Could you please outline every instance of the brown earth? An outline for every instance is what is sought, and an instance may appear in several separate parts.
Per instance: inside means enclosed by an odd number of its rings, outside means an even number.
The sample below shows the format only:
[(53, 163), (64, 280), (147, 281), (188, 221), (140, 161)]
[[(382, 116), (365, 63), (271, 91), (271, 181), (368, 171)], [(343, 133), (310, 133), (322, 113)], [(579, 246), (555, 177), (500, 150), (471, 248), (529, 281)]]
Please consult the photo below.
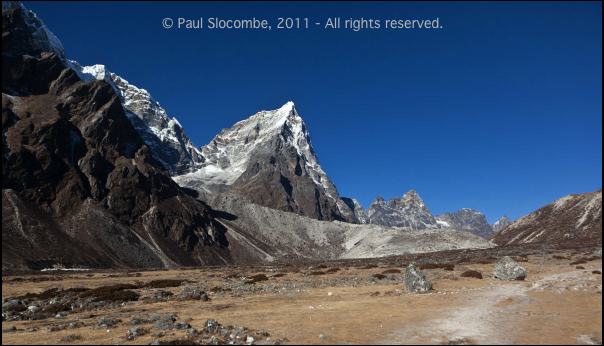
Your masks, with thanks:
[[(3, 344), (60, 344), (65, 336), (76, 335), (72, 343), (93, 344), (147, 344), (158, 339), (167, 341), (185, 337), (185, 330), (167, 330), (162, 337), (152, 323), (143, 324), (150, 332), (131, 341), (125, 339), (131, 318), (155, 313), (176, 315), (179, 321), (188, 321), (194, 329), (202, 329), (206, 319), (215, 319), (225, 325), (231, 324), (270, 332), (269, 343), (279, 339), (292, 344), (483, 344), (487, 343), (550, 344), (602, 343), (602, 314), (601, 273), (601, 259), (593, 256), (591, 250), (557, 250), (550, 253), (535, 253), (516, 257), (529, 272), (526, 281), (500, 281), (491, 276), (492, 264), (474, 260), (454, 264), (454, 271), (437, 268), (423, 270), (434, 285), (434, 290), (426, 294), (406, 293), (399, 273), (381, 274), (390, 269), (399, 269), (403, 272), (408, 261), (398, 258), (332, 262), (298, 265), (285, 265), (246, 267), (236, 266), (150, 271), (135, 273), (108, 271), (3, 276), (3, 302), (10, 298), (52, 289), (89, 288), (119, 284), (131, 284), (140, 295), (140, 299), (113, 306), (70, 312), (66, 317), (19, 321), (3, 321)], [(210, 301), (175, 299), (184, 287), (198, 287), (208, 293)], [(96, 328), (99, 319), (105, 316), (121, 320), (115, 328)], [(49, 331), (50, 327), (80, 320), (84, 325), (71, 329)], [(483, 279), (460, 277), (467, 269), (482, 272)], [(173, 293), (172, 297), (158, 300), (151, 299), (159, 290)], [(269, 279), (247, 284), (252, 277), (263, 273)], [(584, 270), (577, 270), (570, 262), (585, 259)], [(167, 279), (188, 281), (180, 283), (173, 281), (166, 285), (148, 282)], [(482, 257), (501, 257), (485, 249)], [(321, 270), (324, 275), (310, 275)], [(37, 326), (36, 332), (25, 330)], [(16, 331), (6, 332), (14, 326)]]

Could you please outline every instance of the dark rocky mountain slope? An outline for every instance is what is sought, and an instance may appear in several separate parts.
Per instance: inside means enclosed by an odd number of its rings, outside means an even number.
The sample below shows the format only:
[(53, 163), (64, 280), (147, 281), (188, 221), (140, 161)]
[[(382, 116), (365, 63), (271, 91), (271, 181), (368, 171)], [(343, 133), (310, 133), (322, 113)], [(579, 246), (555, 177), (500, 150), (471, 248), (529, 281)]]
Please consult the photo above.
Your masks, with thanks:
[(531, 243), (568, 244), (575, 243), (579, 245), (597, 245), (602, 243), (602, 190), (595, 192), (569, 195), (561, 198), (517, 220), (493, 236), (492, 240), (499, 245), (507, 245)]
[(37, 268), (53, 264), (94, 266), (137, 267), (229, 263), (230, 257), (224, 228), (210, 216), (210, 209), (189, 195), (173, 181), (160, 163), (153, 158), (144, 142), (129, 121), (114, 89), (105, 81), (84, 82), (68, 65), (59, 42), (32, 13), (19, 4), (3, 4), (2, 85), (2, 129), (3, 133), (2, 182), (2, 253), (3, 269)]

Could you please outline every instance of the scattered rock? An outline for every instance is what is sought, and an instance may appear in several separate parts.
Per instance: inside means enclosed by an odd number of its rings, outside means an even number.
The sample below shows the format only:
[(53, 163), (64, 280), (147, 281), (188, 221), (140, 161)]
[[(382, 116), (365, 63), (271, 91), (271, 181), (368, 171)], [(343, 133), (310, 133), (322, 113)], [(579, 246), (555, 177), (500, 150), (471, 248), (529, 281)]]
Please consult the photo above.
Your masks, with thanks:
[(2, 312), (19, 312), (27, 310), (27, 306), (25, 306), (21, 300), (16, 299), (12, 299), (2, 304)]
[(58, 312), (55, 316), (55, 318), (59, 319), (64, 318), (68, 315), (68, 312), (64, 311), (62, 311)]
[(148, 329), (138, 326), (128, 329), (128, 330), (126, 334), (126, 338), (129, 340), (133, 340), (140, 336), (147, 334), (149, 331)]
[(524, 280), (527, 275), (527, 271), (509, 256), (505, 256), (500, 260), (496, 263), (493, 269), (493, 276), (499, 279), (504, 280)]
[(174, 327), (174, 323), (176, 320), (176, 316), (174, 315), (164, 315), (158, 318), (153, 326), (156, 328), (164, 330), (169, 329), (173, 329)]
[(67, 329), (74, 329), (79, 328), (84, 326), (84, 323), (80, 321), (75, 321), (67, 324)]
[(173, 296), (173, 293), (168, 291), (162, 290), (159, 290), (155, 291), (152, 297), (152, 300), (159, 301), (161, 301), (166, 300), (172, 296)]
[(213, 319), (208, 319), (204, 324), (204, 330), (208, 332), (209, 333), (213, 333), (217, 332), (220, 328), (221, 325), (215, 320)]
[(192, 327), (189, 323), (183, 322), (179, 322), (174, 324), (174, 328), (179, 330), (188, 329), (192, 328)]
[(445, 343), (448, 345), (470, 345), (474, 344), (474, 342), (468, 338), (459, 336), (460, 337), (455, 337), (451, 339), (450, 339)]
[(178, 296), (178, 299), (183, 300), (196, 300), (206, 301), (210, 300), (206, 292), (197, 287), (184, 287), (181, 292)]
[(417, 268), (414, 264), (410, 264), (406, 269), (404, 276), (404, 282), (406, 289), (410, 292), (426, 292), (432, 290), (432, 284), (426, 277), (421, 270)]
[(35, 313), (41, 310), (41, 308), (39, 306), (35, 305), (29, 305), (31, 306), (27, 306), (29, 307), (27, 308), (30, 313)]
[(116, 326), (122, 320), (112, 318), (108, 316), (104, 316), (100, 318), (97, 324), (97, 327), (100, 328), (112, 328)]

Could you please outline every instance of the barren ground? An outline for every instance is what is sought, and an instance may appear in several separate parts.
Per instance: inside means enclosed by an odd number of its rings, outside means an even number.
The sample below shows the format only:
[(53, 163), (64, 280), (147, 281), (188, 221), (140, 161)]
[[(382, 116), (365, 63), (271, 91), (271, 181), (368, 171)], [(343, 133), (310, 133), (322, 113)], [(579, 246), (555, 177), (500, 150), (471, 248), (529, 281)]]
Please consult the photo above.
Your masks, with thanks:
[[(135, 289), (141, 298), (118, 305), (70, 311), (64, 318), (51, 317), (34, 320), (3, 321), (2, 344), (48, 344), (65, 343), (68, 335), (77, 335), (71, 343), (94, 344), (148, 344), (157, 340), (168, 342), (185, 337), (186, 331), (177, 329), (159, 330), (150, 323), (142, 324), (150, 332), (133, 340), (126, 340), (126, 331), (134, 326), (128, 323), (132, 318), (154, 314), (175, 314), (179, 321), (187, 321), (193, 328), (202, 329), (206, 319), (215, 319), (224, 325), (236, 325), (270, 332), (267, 343), (279, 341), (295, 344), (435, 344), (578, 344), (602, 344), (602, 326), (601, 258), (594, 258), (589, 251), (561, 250), (544, 254), (531, 254), (518, 258), (529, 272), (526, 281), (501, 281), (491, 277), (492, 263), (456, 263), (453, 272), (440, 268), (423, 270), (435, 286), (431, 293), (419, 294), (407, 293), (402, 283), (405, 260), (399, 257), (383, 260), (315, 263), (302, 266), (272, 266), (178, 269), (140, 272), (108, 271), (58, 273), (42, 275), (4, 275), (2, 286), (3, 303), (10, 298), (54, 288), (93, 288), (121, 283), (139, 284), (160, 279), (185, 279), (190, 281), (173, 287)], [(185, 286), (200, 288), (209, 294), (210, 301), (174, 299)], [(99, 319), (106, 316), (121, 320), (114, 328), (98, 328)], [(459, 277), (467, 269), (482, 271), (483, 279)], [(269, 280), (252, 283), (243, 282), (253, 274), (266, 274)], [(82, 322), (79, 326), (51, 332), (51, 327), (77, 321)], [(175, 293), (173, 297), (153, 299), (159, 290)], [(372, 276), (396, 268), (402, 273), (385, 273), (384, 279)], [(569, 264), (580, 259), (589, 259), (585, 263)], [(328, 273), (329, 268), (340, 268), (337, 272)]]

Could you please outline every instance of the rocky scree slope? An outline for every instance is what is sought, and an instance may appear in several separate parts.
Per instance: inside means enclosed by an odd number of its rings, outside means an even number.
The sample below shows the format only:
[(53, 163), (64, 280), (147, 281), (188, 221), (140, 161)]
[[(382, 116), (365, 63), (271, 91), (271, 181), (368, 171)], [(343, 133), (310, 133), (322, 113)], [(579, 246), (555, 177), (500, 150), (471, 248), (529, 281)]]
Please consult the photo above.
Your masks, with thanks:
[(468, 248), (488, 248), (493, 245), (487, 240), (467, 232), (440, 228), (417, 230), (406, 228), (390, 227), (368, 224), (355, 224), (337, 221), (322, 221), (250, 203), (240, 198), (235, 198), (226, 194), (213, 194), (207, 201), (214, 210), (220, 210), (221, 214), (216, 216), (217, 221), (225, 225), (227, 238), (231, 247), (240, 251), (233, 251), (234, 259), (238, 261), (243, 258), (259, 261), (314, 259), (367, 258)]

